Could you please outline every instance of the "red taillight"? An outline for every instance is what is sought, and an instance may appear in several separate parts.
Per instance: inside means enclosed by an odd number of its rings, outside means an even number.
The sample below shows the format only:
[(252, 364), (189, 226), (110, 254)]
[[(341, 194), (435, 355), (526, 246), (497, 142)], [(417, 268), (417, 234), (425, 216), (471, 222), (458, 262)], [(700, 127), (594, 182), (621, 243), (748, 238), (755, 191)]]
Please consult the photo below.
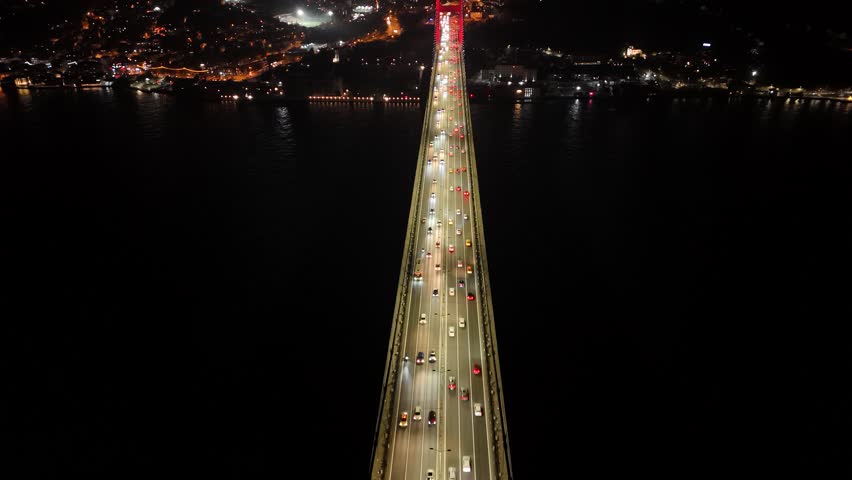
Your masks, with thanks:
[(456, 191), (461, 191), (461, 187), (459, 186), (457, 186), (456, 189)]

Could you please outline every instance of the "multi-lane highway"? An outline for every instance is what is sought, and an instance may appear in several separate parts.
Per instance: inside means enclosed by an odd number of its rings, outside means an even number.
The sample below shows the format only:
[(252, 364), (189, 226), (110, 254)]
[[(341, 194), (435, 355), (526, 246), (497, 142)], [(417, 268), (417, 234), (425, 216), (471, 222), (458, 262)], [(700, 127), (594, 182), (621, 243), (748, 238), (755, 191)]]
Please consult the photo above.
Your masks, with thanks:
[(436, 21), (439, 32), (426, 115), (424, 141), (429, 143), (421, 148), (419, 174), (412, 212), (413, 248), (409, 248), (409, 265), (402, 270), (411, 274), (410, 281), (401, 283), (405, 289), (400, 333), (393, 349), (400, 354), (388, 358), (397, 363), (391, 382), (387, 416), (394, 420), (386, 429), (388, 441), (380, 477), (395, 480), (440, 478), (483, 480), (500, 478), (496, 456), (505, 450), (495, 448), (491, 392), (488, 369), (492, 367), (485, 343), (488, 336), (482, 321), (481, 282), (476, 259), (478, 244), (474, 215), (478, 215), (472, 196), (475, 192), (470, 154), (472, 146), (467, 123), (463, 55), (457, 14), (438, 12)]

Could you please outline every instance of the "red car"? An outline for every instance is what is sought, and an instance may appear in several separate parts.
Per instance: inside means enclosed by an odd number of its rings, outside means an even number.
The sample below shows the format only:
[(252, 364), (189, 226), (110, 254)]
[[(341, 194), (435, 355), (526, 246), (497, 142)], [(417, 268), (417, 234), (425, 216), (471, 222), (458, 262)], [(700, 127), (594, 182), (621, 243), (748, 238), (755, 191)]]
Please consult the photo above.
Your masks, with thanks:
[(469, 191), (464, 191), (464, 195), (465, 197), (469, 197), (470, 194)]
[(466, 167), (462, 167), (461, 170), (462, 172), (466, 172)]
[(469, 293), (467, 296), (467, 300), (471, 301), (475, 300), (475, 297), (473, 293)]
[[(456, 189), (456, 191), (461, 191), (461, 186), (457, 186)], [(467, 195), (467, 192), (465, 192), (465, 195)]]
[(451, 253), (455, 252), (455, 247), (452, 245), (450, 245), (448, 249), (449, 251), (449, 253)]
[(464, 401), (468, 401), (469, 399), (469, 394), (468, 389), (461, 389), (460, 398), (460, 399)]
[(456, 386), (455, 377), (451, 376), (449, 378), (448, 389), (451, 390), (455, 390), (456, 388)]
[(482, 374), (481, 373), (481, 369), (480, 366), (476, 363), (475, 362), (472, 370), (473, 374), (478, 375)]

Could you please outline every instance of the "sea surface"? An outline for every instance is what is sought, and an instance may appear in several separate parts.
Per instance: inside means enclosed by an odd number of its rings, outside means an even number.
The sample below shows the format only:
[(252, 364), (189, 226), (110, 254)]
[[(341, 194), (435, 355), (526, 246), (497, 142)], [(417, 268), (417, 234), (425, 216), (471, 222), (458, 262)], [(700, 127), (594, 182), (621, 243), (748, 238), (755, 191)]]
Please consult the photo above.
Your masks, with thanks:
[[(0, 93), (0, 198), (4, 388), (4, 457), (27, 468), (30, 478), (67, 478), (78, 471), (90, 478), (203, 478), (288, 478), (307, 468), (313, 478), (366, 478), (423, 118), (419, 105), (240, 104), (193, 103), (169, 96), (107, 91)], [(657, 100), (625, 102), (575, 101), (546, 104), (475, 104), (471, 108), (514, 472), (517, 480), (591, 478), (849, 477), (850, 439), (850, 290), (852, 105), (773, 99)]]

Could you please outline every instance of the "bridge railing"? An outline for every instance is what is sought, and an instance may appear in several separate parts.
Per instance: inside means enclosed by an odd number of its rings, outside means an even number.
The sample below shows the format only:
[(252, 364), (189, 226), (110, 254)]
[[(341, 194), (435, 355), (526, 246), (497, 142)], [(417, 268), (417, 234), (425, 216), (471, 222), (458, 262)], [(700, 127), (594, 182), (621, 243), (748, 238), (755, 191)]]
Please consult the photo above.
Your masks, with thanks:
[(469, 101), (466, 88), (466, 74), (463, 47), (459, 53), (459, 66), (461, 73), (466, 135), (466, 147), (471, 168), (471, 201), (474, 211), (473, 219), (474, 225), (475, 259), (476, 265), (475, 274), (481, 287), (478, 300), (480, 304), (485, 337), (484, 341), (488, 362), (482, 362), (489, 367), (483, 369), (488, 377), (491, 421), (494, 443), (498, 478), (513, 480), (505, 404), (503, 397), (503, 384), (500, 372), (500, 366), (488, 271), (482, 211), (479, 196), (480, 189), (479, 185)]
[(430, 76), (430, 83), (426, 95), (426, 104), (411, 205), (401, 267), (387, 356), (381, 396), (372, 449), (371, 480), (381, 480), (385, 478), (388, 461), (388, 449), (390, 444), (392, 427), (397, 420), (392, 416), (394, 404), (393, 395), (396, 389), (400, 364), (400, 341), (405, 331), (405, 316), (408, 299), (408, 293), (413, 274), (412, 261), (416, 252), (416, 238), (417, 224), (422, 216), (420, 199), (422, 195), (424, 159), (427, 155), (429, 124), (432, 108), (432, 92), (434, 87), (437, 58), (437, 48), (433, 44), (433, 70)]

